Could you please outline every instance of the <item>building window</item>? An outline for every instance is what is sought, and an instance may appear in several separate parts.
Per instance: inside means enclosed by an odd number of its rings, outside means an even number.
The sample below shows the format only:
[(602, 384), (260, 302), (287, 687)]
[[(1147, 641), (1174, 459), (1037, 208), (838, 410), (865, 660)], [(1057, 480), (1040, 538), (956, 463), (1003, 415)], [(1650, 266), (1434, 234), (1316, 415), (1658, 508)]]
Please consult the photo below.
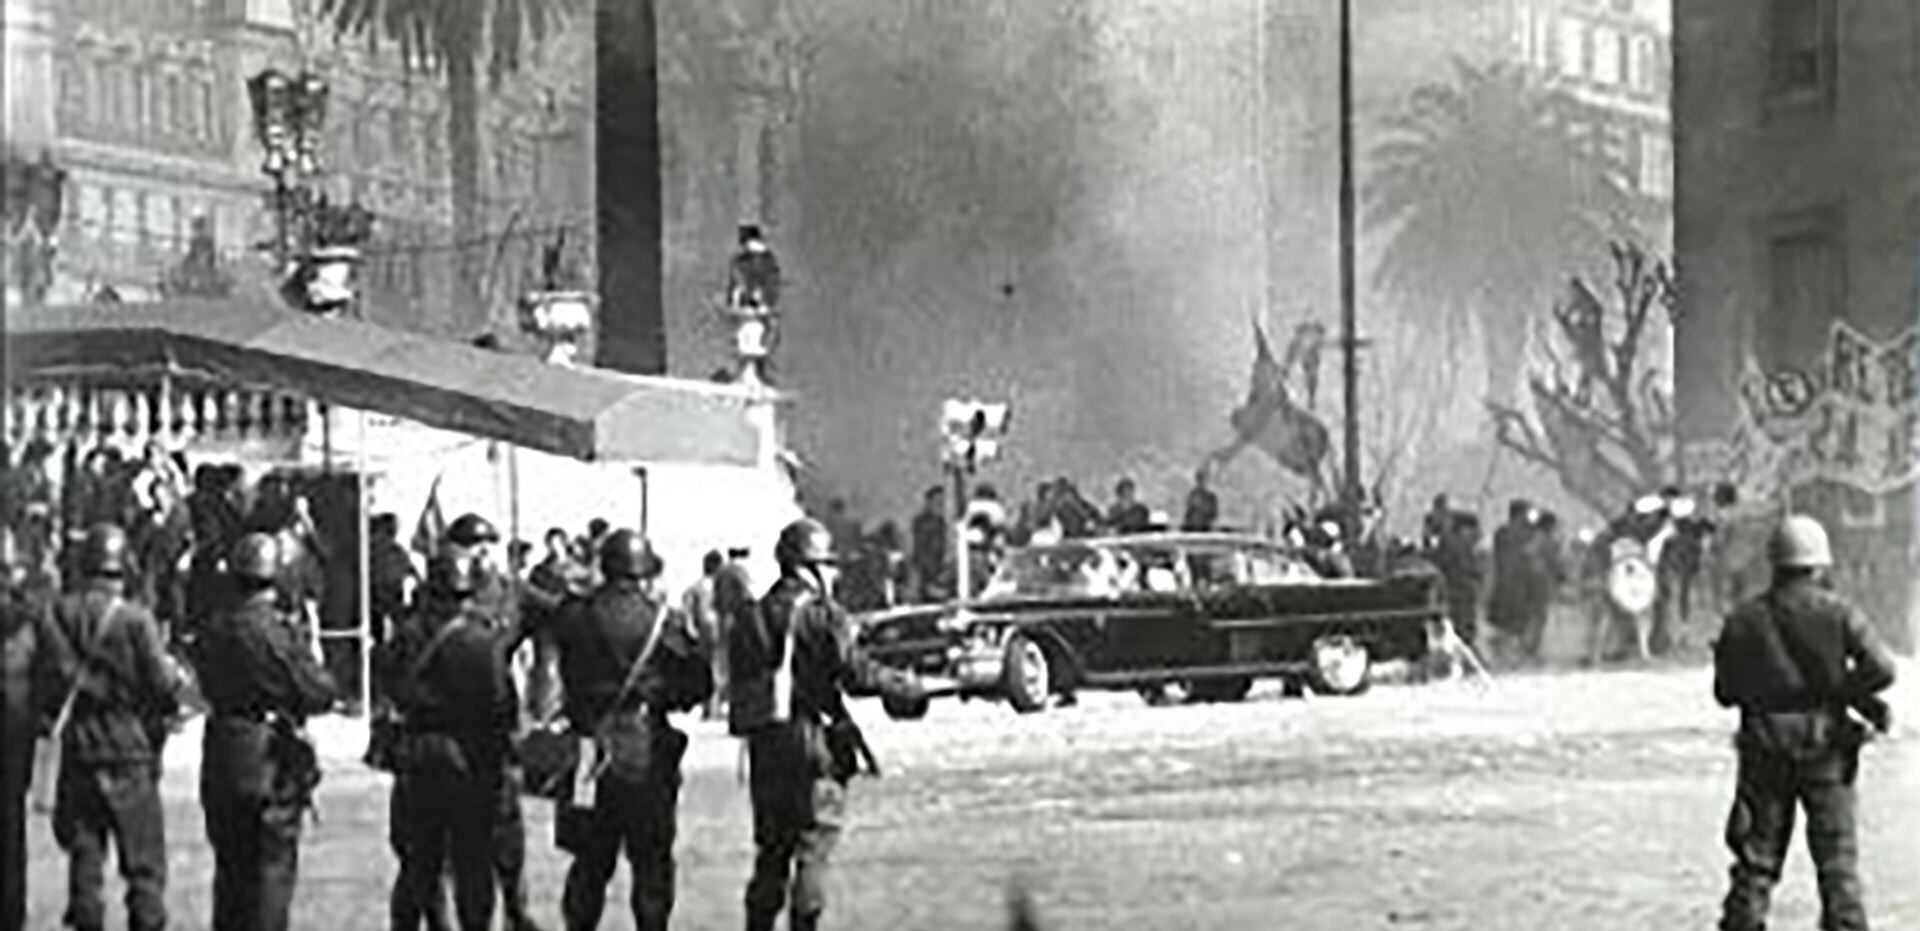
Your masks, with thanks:
[(396, 161), (404, 164), (413, 160), (413, 154), (410, 147), (408, 127), (411, 117), (405, 109), (397, 108), (388, 113), (388, 147)]
[(1576, 78), (1585, 76), (1582, 70), (1582, 46), (1583, 26), (1576, 20), (1564, 19), (1557, 25), (1558, 39), (1556, 43), (1556, 53), (1559, 66), (1559, 73)]
[(155, 73), (148, 81), (148, 90), (150, 101), (151, 127), (155, 133), (164, 136), (171, 135), (173, 129), (174, 117), (167, 86), (167, 79)]
[(198, 110), (195, 121), (200, 137), (208, 141), (217, 140), (220, 134), (214, 87), (210, 77), (197, 81)]
[(1760, 328), (1763, 355), (1773, 365), (1805, 365), (1824, 350), (1826, 336), (1834, 320), (1841, 318), (1841, 273), (1835, 222), (1828, 210), (1788, 217), (1776, 223), (1768, 243), (1769, 291), (1768, 316)]
[(1641, 193), (1647, 196), (1664, 200), (1673, 197), (1673, 158), (1671, 142), (1664, 131), (1644, 133), (1641, 138), (1638, 186)]
[(1616, 31), (1601, 26), (1591, 32), (1594, 48), (1592, 77), (1596, 82), (1609, 87), (1623, 83), (1623, 37)]
[(1794, 94), (1818, 91), (1831, 83), (1834, 60), (1832, 40), (1834, 7), (1831, 0), (1770, 0), (1770, 87), (1775, 94)]

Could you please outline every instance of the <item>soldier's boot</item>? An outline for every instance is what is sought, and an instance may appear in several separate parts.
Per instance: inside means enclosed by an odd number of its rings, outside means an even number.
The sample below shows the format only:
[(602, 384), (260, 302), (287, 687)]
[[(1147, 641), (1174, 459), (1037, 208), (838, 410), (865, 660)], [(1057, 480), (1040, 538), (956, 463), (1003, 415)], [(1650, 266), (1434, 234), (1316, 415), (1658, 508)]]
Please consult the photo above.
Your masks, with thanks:
[(819, 924), (820, 914), (817, 912), (809, 914), (802, 914), (795, 912), (789, 914), (789, 931), (817, 931)]
[(776, 923), (777, 914), (757, 914), (749, 911), (746, 918), (745, 931), (773, 931)]

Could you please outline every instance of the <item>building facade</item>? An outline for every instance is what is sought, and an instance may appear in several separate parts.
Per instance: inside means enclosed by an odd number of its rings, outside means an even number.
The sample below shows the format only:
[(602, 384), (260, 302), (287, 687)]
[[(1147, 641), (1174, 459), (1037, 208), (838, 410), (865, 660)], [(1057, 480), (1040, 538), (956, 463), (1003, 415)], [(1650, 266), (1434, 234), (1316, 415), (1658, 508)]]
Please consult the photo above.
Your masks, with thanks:
[(1677, 148), (1676, 239), (1685, 310), (1677, 335), (1681, 429), (1695, 473), (1732, 479), (1763, 498), (1817, 513), (1838, 533), (1851, 589), (1873, 594), (1884, 618), (1906, 618), (1918, 562), (1913, 551), (1913, 484), (1920, 458), (1915, 373), (1920, 354), (1920, 125), (1911, 102), (1920, 98), (1920, 6), (1903, 0), (1675, 0), (1676, 74), (1673, 103)]
[(484, 230), (452, 231), (445, 97), (439, 76), (404, 68), (393, 45), (339, 40), (318, 16), (318, 0), (7, 0), (7, 134), (11, 148), (32, 157), (45, 150), (69, 174), (50, 302), (86, 300), (109, 290), (123, 301), (157, 298), (161, 278), (185, 256), (196, 219), (210, 227), (223, 268), (244, 287), (266, 288), (273, 267), (261, 245), (272, 239), (274, 223), (246, 91), (246, 79), (268, 67), (315, 70), (330, 82), (320, 187), (338, 201), (365, 204), (377, 218), (363, 274), (372, 313), (385, 324), (460, 332), (485, 326), (501, 312), (453, 308), (455, 254), (464, 251), (484, 257), (496, 303), (507, 304), (541, 245), (566, 228), (591, 256), (591, 68), (581, 66), (581, 47), (590, 50), (590, 25), (583, 16), (534, 55), (530, 67), (482, 95), (480, 181)]

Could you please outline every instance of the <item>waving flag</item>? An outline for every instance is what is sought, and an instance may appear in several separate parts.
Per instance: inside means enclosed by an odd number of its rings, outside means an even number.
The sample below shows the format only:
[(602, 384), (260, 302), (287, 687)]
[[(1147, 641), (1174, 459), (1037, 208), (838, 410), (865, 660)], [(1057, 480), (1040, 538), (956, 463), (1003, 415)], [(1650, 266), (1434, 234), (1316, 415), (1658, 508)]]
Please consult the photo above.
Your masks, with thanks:
[(1292, 402), (1285, 381), (1285, 371), (1275, 358), (1263, 329), (1255, 323), (1256, 351), (1247, 400), (1231, 414), (1230, 421), (1235, 433), (1234, 442), (1210, 458), (1223, 462), (1230, 459), (1243, 447), (1252, 446), (1265, 452), (1283, 467), (1318, 483), (1320, 479), (1320, 467), (1330, 449), (1330, 436), (1326, 427), (1316, 418)]
[(425, 558), (430, 558), (437, 552), (446, 532), (447, 526), (439, 500), (440, 477), (436, 476), (430, 490), (428, 498), (410, 542), (410, 548)]

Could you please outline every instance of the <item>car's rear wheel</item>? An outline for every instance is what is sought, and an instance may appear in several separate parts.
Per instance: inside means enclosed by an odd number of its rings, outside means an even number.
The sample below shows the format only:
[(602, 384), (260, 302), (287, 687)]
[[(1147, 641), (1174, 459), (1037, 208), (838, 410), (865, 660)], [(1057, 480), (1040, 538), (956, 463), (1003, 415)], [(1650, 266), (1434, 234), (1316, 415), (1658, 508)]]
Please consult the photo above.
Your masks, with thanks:
[(1041, 644), (1026, 635), (1016, 634), (1007, 643), (1004, 670), (1004, 688), (1010, 704), (1022, 714), (1043, 710), (1052, 691), (1052, 672), (1050, 658)]
[(1349, 636), (1336, 636), (1319, 639), (1313, 644), (1313, 662), (1312, 685), (1315, 692), (1332, 695), (1356, 695), (1367, 691), (1371, 681), (1371, 656), (1364, 643)]
[(918, 720), (924, 717), (930, 709), (931, 699), (927, 695), (912, 698), (883, 694), (881, 700), (882, 708), (889, 717), (896, 720)]

